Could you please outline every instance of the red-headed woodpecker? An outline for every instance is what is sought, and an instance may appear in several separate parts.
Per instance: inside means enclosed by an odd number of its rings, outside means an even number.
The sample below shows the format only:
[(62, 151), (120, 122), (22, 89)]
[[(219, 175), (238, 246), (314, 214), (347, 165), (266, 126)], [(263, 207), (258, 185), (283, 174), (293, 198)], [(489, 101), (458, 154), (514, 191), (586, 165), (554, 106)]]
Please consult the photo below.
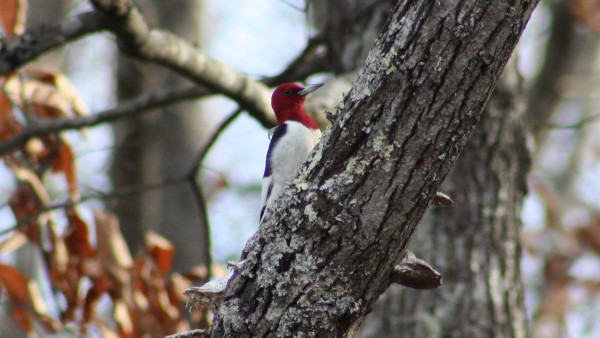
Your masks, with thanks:
[(278, 124), (273, 133), (266, 157), (266, 163), (262, 186), (260, 209), (260, 221), (262, 222), (275, 201), (281, 193), (286, 184), (294, 177), (322, 135), (315, 121), (306, 114), (302, 108), (306, 95), (320, 88), (323, 84), (312, 85), (305, 88), (299, 85), (291, 83), (286, 83), (277, 87), (272, 96), (271, 105), (275, 113)]

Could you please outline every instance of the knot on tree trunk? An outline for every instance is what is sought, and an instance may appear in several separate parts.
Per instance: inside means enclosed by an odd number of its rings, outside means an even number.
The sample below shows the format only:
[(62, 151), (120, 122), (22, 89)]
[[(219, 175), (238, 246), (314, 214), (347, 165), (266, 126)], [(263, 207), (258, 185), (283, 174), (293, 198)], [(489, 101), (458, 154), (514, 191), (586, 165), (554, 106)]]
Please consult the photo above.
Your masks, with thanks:
[(442, 285), (442, 278), (441, 274), (424, 261), (416, 257), (413, 252), (407, 251), (405, 255), (398, 265), (396, 265), (392, 271), (392, 281), (406, 287), (423, 290), (424, 289), (433, 289)]

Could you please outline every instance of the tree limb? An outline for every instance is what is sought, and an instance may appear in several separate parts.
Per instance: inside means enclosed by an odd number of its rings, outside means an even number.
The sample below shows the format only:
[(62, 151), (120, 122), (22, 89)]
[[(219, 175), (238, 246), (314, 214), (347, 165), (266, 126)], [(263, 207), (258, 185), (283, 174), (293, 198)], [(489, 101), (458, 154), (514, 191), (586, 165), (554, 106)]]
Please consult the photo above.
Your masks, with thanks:
[(89, 12), (66, 18), (59, 24), (43, 26), (34, 29), (28, 30), (11, 43), (0, 46), (0, 76), (5, 76), (44, 53), (61, 46), (68, 42), (75, 40), (87, 34), (103, 30), (106, 26), (107, 22), (104, 15), (94, 12)]
[(147, 112), (153, 109), (161, 108), (184, 100), (197, 98), (211, 94), (212, 92), (206, 88), (195, 86), (191, 86), (185, 88), (165, 90), (154, 94), (144, 95), (113, 108), (98, 113), (70, 118), (60, 118), (48, 120), (39, 120), (29, 123), (23, 130), (0, 145), (0, 155), (8, 153), (27, 143), (30, 139), (62, 131), (78, 129), (131, 117)]
[(108, 29), (115, 34), (120, 50), (130, 56), (162, 65), (195, 82), (207, 87), (213, 91), (227, 96), (236, 101), (239, 105), (264, 126), (269, 127), (274, 126), (274, 117), (270, 105), (270, 92), (266, 86), (235, 70), (219, 61), (204, 54), (188, 42), (173, 34), (159, 29), (154, 29), (150, 27), (141, 13), (130, 0), (90, 0), (95, 8), (106, 15), (109, 21)]
[[(24, 218), (18, 219), (16, 224), (10, 227), (0, 231), (0, 236), (20, 228), (19, 226), (36, 219), (41, 215), (54, 210), (72, 208), (80, 204), (93, 200), (101, 199), (106, 200), (126, 197), (148, 191), (155, 190), (178, 184), (189, 183), (191, 186), (200, 208), (201, 208), (201, 216), (206, 219), (204, 224), (208, 224), (208, 222), (202, 189), (196, 179), (203, 161), (216, 141), (231, 123), (241, 114), (242, 110), (239, 108), (232, 113), (218, 126), (205, 145), (200, 149), (192, 166), (184, 176), (166, 179), (160, 182), (138, 186), (122, 187), (115, 191), (109, 193), (99, 192), (83, 196), (77, 201), (68, 201), (46, 206), (35, 213)], [(171, 92), (182, 94), (187, 93), (195, 93), (197, 87), (186, 90), (176, 90)], [(132, 107), (137, 102), (141, 102), (152, 96), (150, 95), (131, 101)], [(156, 96), (172, 97), (167, 94), (172, 91), (165, 91)], [(8, 207), (8, 203), (3, 203), (0, 208)], [(70, 121), (75, 119), (64, 119)], [(147, 106), (145, 103), (141, 106)], [(2, 143), (0, 150), (4, 145)], [(206, 249), (210, 251), (210, 247)]]
[[(200, 150), (187, 174), (184, 176), (186, 181), (189, 183), (197, 205), (199, 209), (200, 217), (202, 219), (201, 226), (203, 226), (203, 233), (205, 233), (207, 238), (210, 238), (210, 226), (207, 207), (202, 186), (198, 178), (201, 165), (213, 146), (221, 135), (227, 128), (243, 111), (241, 108), (237, 108), (234, 112), (229, 115), (216, 129), (210, 137), (206, 144)], [(211, 278), (212, 254), (209, 240), (203, 248), (207, 262), (205, 263), (207, 270), (206, 281)]]
[(107, 30), (114, 34), (121, 51), (135, 58), (160, 64), (193, 81), (208, 88), (215, 93), (220, 93), (239, 103), (241, 107), (264, 126), (270, 128), (276, 123), (270, 105), (270, 92), (265, 85), (204, 54), (188, 42), (171, 33), (150, 27), (141, 13), (130, 0), (91, 0), (97, 11), (85, 13), (65, 19), (61, 24), (45, 26), (30, 30), (10, 44), (2, 45), (0, 49), (0, 76), (5, 76), (44, 53), (90, 33)]
[(219, 307), (222, 302), (227, 283), (227, 279), (219, 279), (208, 282), (199, 287), (192, 287), (184, 291), (184, 295), (188, 297), (188, 308), (209, 308), (215, 310)]
[(279, 74), (275, 76), (262, 79), (267, 85), (274, 86), (283, 83), (303, 80), (313, 74), (329, 70), (327, 66), (326, 53), (320, 49), (324, 48), (323, 44), (324, 40), (322, 35), (317, 35), (309, 40), (304, 50)]

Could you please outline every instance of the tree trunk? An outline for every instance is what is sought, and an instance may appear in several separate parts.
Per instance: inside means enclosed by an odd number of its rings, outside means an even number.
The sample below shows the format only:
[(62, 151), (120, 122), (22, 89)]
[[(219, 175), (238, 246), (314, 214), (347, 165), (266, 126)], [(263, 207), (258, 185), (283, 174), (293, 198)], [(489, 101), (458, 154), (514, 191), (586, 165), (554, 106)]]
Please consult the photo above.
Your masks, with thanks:
[(350, 91), (343, 101), (330, 128), (311, 157), (291, 186), (283, 192), (270, 218), (247, 243), (240, 266), (228, 284), (225, 297), (211, 330), (212, 337), (251, 337), (298, 336), (340, 337), (353, 335), (379, 296), (393, 282), (391, 272), (404, 255), (406, 246), (437, 188), (465, 144), (537, 1), (492, 2), (471, 0), (467, 1), (399, 1)]
[[(181, 177), (193, 166), (192, 162), (200, 148), (207, 128), (196, 104), (183, 103), (175, 107), (166, 108), (162, 114), (142, 117), (116, 123), (116, 146), (112, 173), (115, 190), (129, 186), (141, 186)], [(144, 192), (140, 195), (120, 199), (115, 209), (123, 225), (123, 233), (133, 251), (140, 251), (146, 230), (155, 230), (169, 239), (176, 248), (173, 269), (183, 271), (196, 264), (210, 264), (210, 258), (208, 225), (204, 215), (204, 206), (199, 206), (190, 188), (183, 183), (173, 186), (166, 186), (160, 189)], [(119, 64), (119, 97), (124, 98), (184, 85), (188, 82), (168, 71), (153, 65), (141, 64), (121, 57)], [(176, 1), (161, 1), (146, 4), (147, 17), (159, 26), (170, 30), (189, 41), (197, 41), (200, 34), (200, 0)]]
[(434, 209), (429, 220), (421, 225), (411, 245), (416, 254), (434, 265), (444, 277), (444, 285), (435, 291), (420, 291), (397, 287), (390, 288), (380, 299), (372, 314), (368, 317), (362, 331), (363, 337), (525, 337), (527, 331), (520, 269), (521, 247), (519, 234), (521, 229), (520, 212), (526, 189), (526, 175), (529, 164), (529, 154), (525, 144), (524, 111), (515, 64), (506, 70), (491, 98), (473, 135), (441, 189), (455, 200), (454, 206), (448, 208)]

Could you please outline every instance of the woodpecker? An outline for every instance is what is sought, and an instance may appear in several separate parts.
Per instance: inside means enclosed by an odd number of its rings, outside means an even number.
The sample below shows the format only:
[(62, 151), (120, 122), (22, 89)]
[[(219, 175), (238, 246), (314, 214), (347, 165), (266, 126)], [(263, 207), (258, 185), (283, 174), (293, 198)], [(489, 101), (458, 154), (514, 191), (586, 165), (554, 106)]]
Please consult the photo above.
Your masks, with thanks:
[(320, 88), (324, 84), (318, 84), (305, 87), (291, 83), (286, 83), (277, 87), (273, 93), (271, 100), (271, 105), (275, 113), (278, 125), (273, 131), (266, 157), (266, 162), (262, 185), (260, 209), (260, 223), (264, 219), (274, 202), (278, 198), (286, 184), (294, 177), (320, 138), (321, 133), (315, 121), (306, 114), (302, 108), (306, 95)]

